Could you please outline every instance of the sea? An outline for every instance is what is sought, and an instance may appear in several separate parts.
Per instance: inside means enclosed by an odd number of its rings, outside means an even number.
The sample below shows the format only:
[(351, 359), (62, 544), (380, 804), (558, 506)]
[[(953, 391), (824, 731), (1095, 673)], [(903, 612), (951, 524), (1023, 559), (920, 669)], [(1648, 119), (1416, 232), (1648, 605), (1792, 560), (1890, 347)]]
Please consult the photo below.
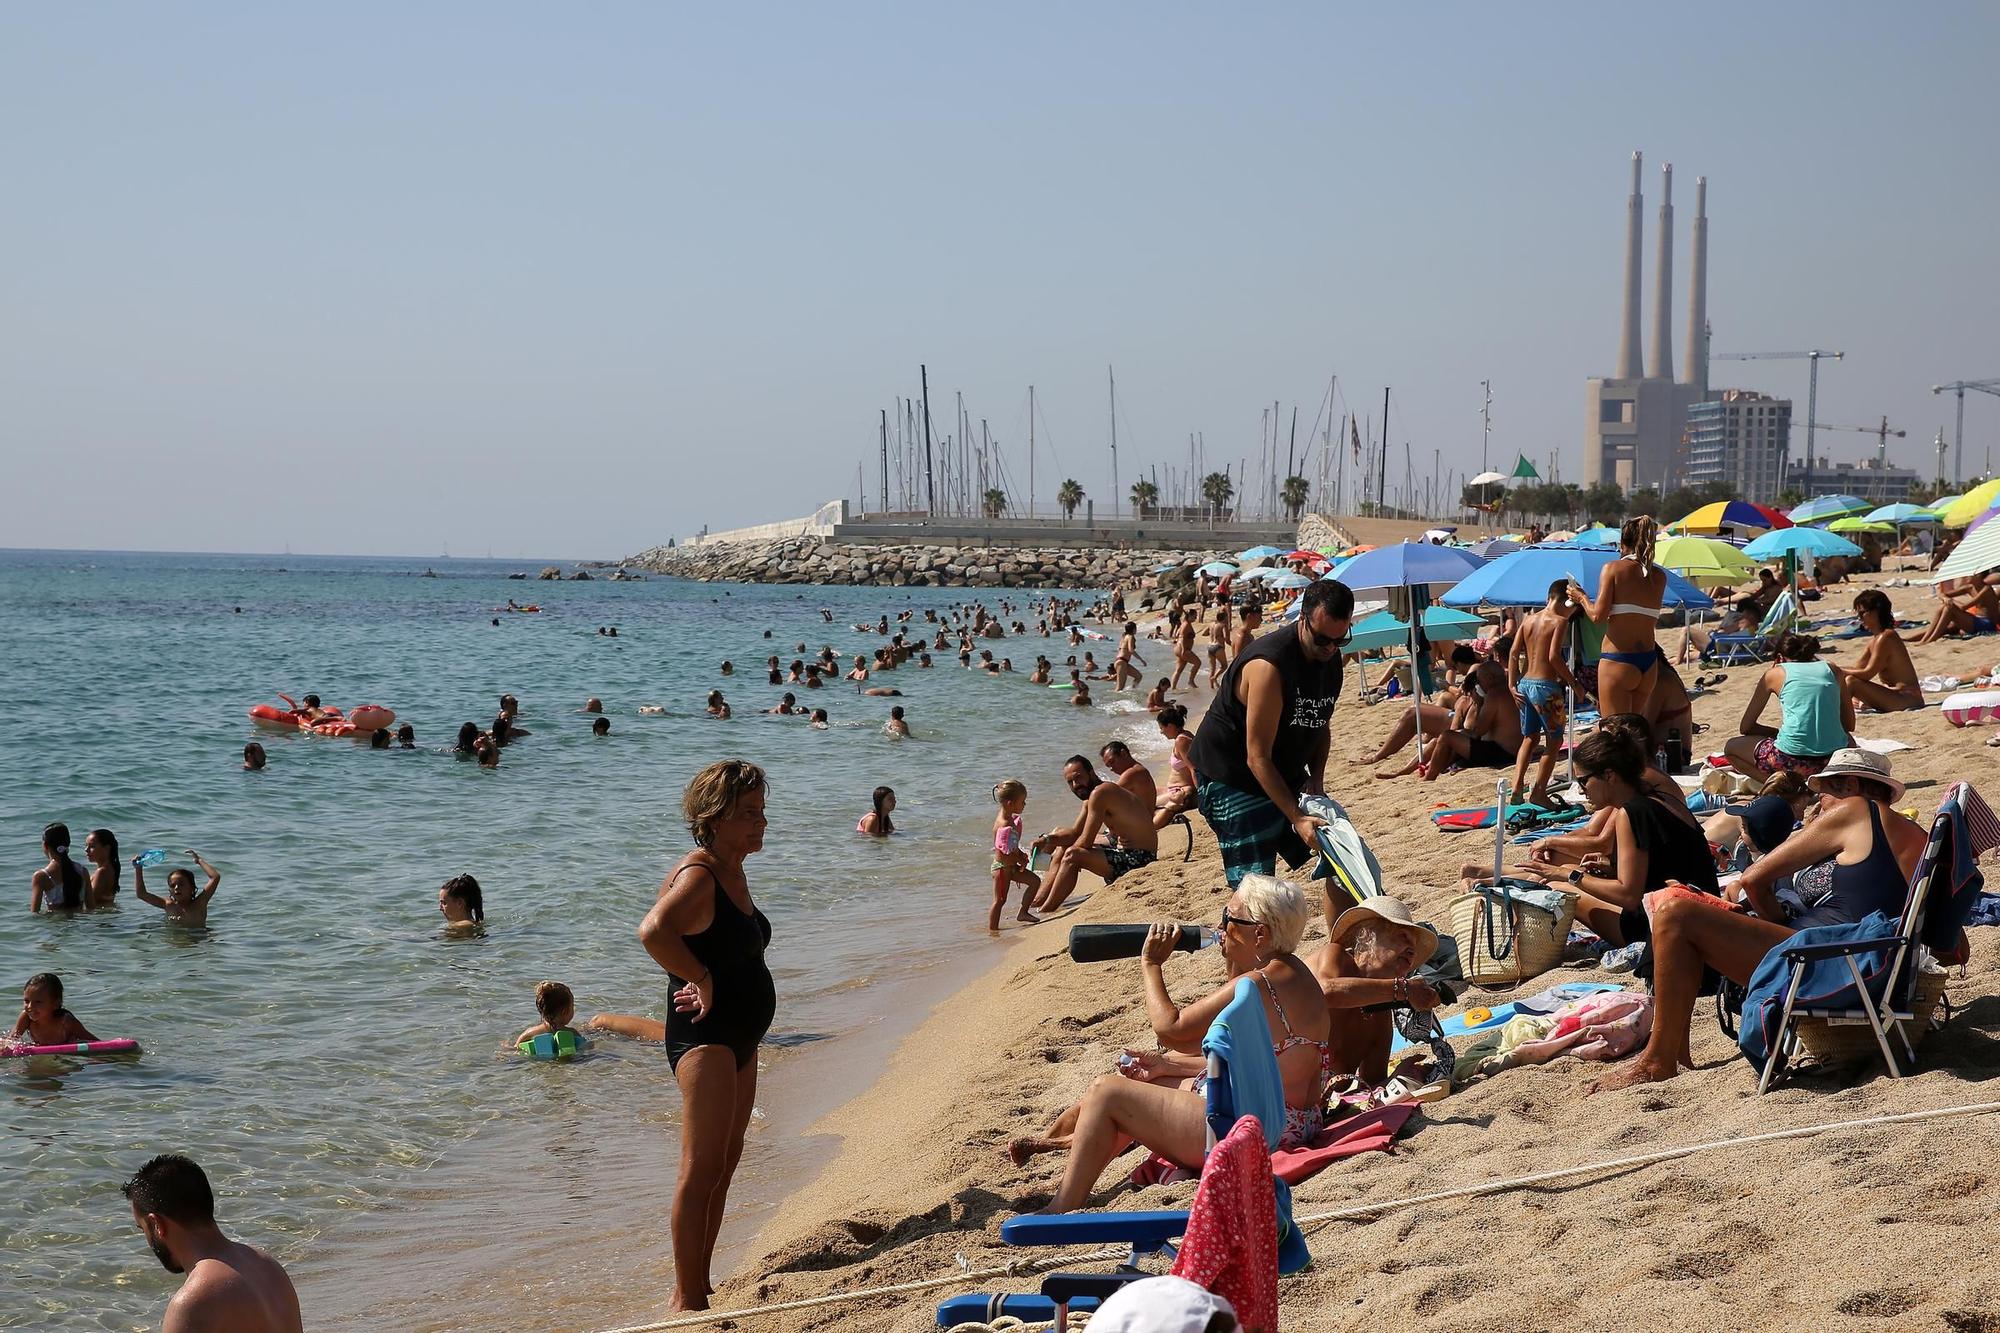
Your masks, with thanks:
[[(685, 782), (707, 762), (741, 756), (768, 769), (770, 830), (748, 878), (775, 931), (770, 956), (780, 999), (717, 1275), (726, 1274), (763, 1217), (833, 1149), (812, 1122), (868, 1085), (896, 1040), (1000, 952), (985, 930), (993, 782), (1024, 779), (1031, 832), (1075, 816), (1059, 767), (1116, 732), (1147, 748), (1158, 736), (1134, 694), (1104, 696), (1089, 710), (1025, 679), (1036, 652), (1082, 652), (1035, 636), (1025, 593), (508, 579), (549, 561), (0, 551), (0, 859), (16, 905), (0, 912), (0, 978), (59, 973), (69, 1007), (98, 1037), (137, 1039), (137, 1056), (0, 1058), (0, 1329), (154, 1328), (178, 1279), (160, 1269), (135, 1227), (118, 1186), (154, 1153), (188, 1153), (210, 1174), (225, 1231), (271, 1248), (294, 1273), (313, 1329), (595, 1329), (662, 1310), (671, 1291), (668, 1219), (677, 1153), (678, 1095), (661, 1049), (610, 1037), (573, 1062), (531, 1062), (510, 1049), (544, 978), (568, 983), (580, 1010), (664, 1015), (667, 981), (634, 936), (668, 869), (691, 845), (678, 805)], [(851, 627), (906, 608), (944, 610), (974, 597), (1012, 602), (1031, 635), (988, 643), (1016, 669), (996, 679), (960, 667), (953, 651), (886, 676), (904, 698), (867, 697), (846, 681), (818, 691), (768, 685), (764, 659), (870, 652), (882, 639)], [(128, 865), (115, 910), (65, 917), (26, 910), (44, 824), (67, 823), (78, 861), (89, 829), (112, 829), (124, 856), (165, 848), (150, 890), (198, 849), (223, 875), (204, 928), (181, 927), (136, 898)], [(247, 709), (312, 691), (330, 706), (384, 705), (416, 728), (414, 751), (256, 727)], [(488, 771), (447, 753), (461, 722), (491, 723), (501, 693), (518, 695), (525, 735)], [(486, 923), (471, 937), (448, 937), (436, 906), (439, 885), (462, 873), (483, 885)], [(896, 790), (895, 836), (875, 841), (854, 831), (878, 784)], [(788, 688), (831, 715), (827, 731), (763, 712)], [(721, 688), (736, 714), (725, 722), (703, 713), (708, 691)], [(243, 771), (241, 749), (254, 738), (270, 755), (264, 772)], [(883, 733), (891, 704), (906, 707), (912, 738)], [(611, 734), (591, 736), (588, 697), (601, 698)]]

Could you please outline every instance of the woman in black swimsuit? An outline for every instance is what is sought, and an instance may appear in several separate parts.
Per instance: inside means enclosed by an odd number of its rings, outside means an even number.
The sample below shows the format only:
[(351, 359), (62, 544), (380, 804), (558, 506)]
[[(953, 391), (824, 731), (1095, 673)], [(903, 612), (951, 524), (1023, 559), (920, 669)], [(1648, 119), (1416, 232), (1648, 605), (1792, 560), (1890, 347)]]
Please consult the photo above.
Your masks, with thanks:
[(763, 848), (767, 777), (759, 767), (737, 759), (710, 764), (689, 783), (683, 798), (684, 815), (697, 846), (674, 867), (638, 933), (643, 946), (668, 973), (672, 1001), (665, 1032), (667, 1052), (683, 1101), (679, 1178), (671, 1211), (676, 1289), (671, 1309), (708, 1309), (710, 1267), (730, 1181), (740, 1158), (755, 1099), (758, 1048), (775, 1013), (775, 989), (763, 955), (771, 936), (770, 922), (752, 901), (743, 868), (746, 858)]

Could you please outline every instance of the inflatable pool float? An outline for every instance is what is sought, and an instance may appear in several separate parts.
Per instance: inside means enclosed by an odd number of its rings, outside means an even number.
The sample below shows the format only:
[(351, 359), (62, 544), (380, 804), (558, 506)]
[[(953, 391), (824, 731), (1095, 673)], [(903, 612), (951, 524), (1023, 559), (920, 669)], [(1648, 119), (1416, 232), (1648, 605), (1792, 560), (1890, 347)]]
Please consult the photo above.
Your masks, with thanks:
[(297, 729), (302, 721), (299, 710), (282, 708), (267, 704), (259, 704), (251, 707), (248, 711), (249, 718), (257, 725), (280, 729)]
[(111, 1055), (137, 1053), (140, 1049), (135, 1039), (108, 1039), (99, 1041), (42, 1045), (12, 1045), (0, 1043), (0, 1058), (60, 1055)]
[(1940, 706), (1946, 719), (1957, 728), (1987, 722), (2000, 722), (2000, 688), (1956, 693), (1944, 699)]
[[(373, 704), (360, 705), (345, 713), (337, 708), (322, 709), (318, 720), (308, 720), (304, 710), (295, 707), (282, 709), (270, 704), (257, 704), (248, 709), (248, 716), (257, 725), (281, 729), (297, 729), (324, 736), (349, 737), (368, 734), (394, 725), (395, 715), (391, 709)], [(290, 705), (291, 699), (280, 695)]]

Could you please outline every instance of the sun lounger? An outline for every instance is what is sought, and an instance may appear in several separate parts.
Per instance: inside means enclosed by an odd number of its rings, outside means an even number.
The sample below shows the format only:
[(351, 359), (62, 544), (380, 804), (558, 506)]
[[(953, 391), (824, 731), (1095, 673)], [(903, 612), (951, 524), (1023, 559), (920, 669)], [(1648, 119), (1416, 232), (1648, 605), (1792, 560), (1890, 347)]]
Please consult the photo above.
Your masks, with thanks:
[[(1127, 1244), (1132, 1250), (1126, 1262), (1109, 1274), (1052, 1274), (1042, 1280), (1040, 1295), (970, 1295), (953, 1298), (937, 1307), (938, 1326), (1004, 1314), (1025, 1320), (1055, 1320), (1058, 1331), (1066, 1328), (1068, 1311), (1101, 1298), (1124, 1283), (1149, 1275), (1137, 1266), (1145, 1256), (1171, 1252), (1171, 1242), (1185, 1234), (1189, 1216), (1184, 1210), (1081, 1213), (1017, 1216), (1002, 1224), (1001, 1239), (1009, 1245), (1029, 1246)], [(1206, 1117), (1210, 1150), (1242, 1116), (1253, 1116), (1263, 1128), (1267, 1150), (1276, 1150), (1285, 1123), (1282, 1087), (1260, 991), (1252, 977), (1238, 980), (1234, 998), (1211, 1025), (1202, 1045), (1208, 1062)], [(1282, 1181), (1274, 1181), (1280, 1274), (1299, 1272), (1311, 1263), (1302, 1235), (1291, 1221), (1290, 1190)]]
[[(1976, 865), (1980, 854), (2000, 844), (2000, 821), (1969, 783), (1955, 784), (1937, 813), (1898, 918), (1877, 913), (1862, 924), (1800, 931), (1800, 939), (1775, 946), (1754, 975), (1738, 1026), (1740, 1044), (1753, 1059), (1762, 1054), (1758, 1092), (1767, 1090), (1798, 1045), (1797, 1022), (1810, 1018), (1838, 1025), (1868, 1024), (1891, 1076), (1901, 1078), (1917, 1057), (1903, 1024), (1912, 1022), (1919, 944), (1938, 954), (1954, 951), (1984, 881)], [(1903, 1050), (1899, 1060), (1890, 1038)]]

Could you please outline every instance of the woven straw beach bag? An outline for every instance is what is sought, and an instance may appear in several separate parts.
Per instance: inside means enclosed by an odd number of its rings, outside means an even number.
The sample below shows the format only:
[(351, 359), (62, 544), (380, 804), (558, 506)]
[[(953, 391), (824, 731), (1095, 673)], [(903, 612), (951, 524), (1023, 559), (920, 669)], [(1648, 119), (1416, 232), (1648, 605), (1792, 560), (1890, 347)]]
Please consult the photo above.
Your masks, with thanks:
[[(1556, 892), (1537, 882), (1503, 879), (1496, 885), (1478, 885), (1473, 892), (1453, 898), (1447, 907), (1447, 919), (1468, 980), (1481, 987), (1513, 985), (1561, 965), (1575, 909), (1575, 895)], [(1562, 905), (1554, 912), (1533, 900), (1517, 896), (1523, 889), (1533, 893), (1535, 899), (1553, 898)]]
[[(1795, 1025), (1801, 1053), (1832, 1066), (1880, 1060), (1880, 1052), (1872, 1027), (1865, 1022), (1844, 1021), (1836, 1025), (1822, 1019), (1801, 1018)], [(1912, 986), (1910, 1011), (1914, 1018), (1902, 1025), (1914, 1047), (1930, 1029), (1934, 1012), (1945, 992), (1948, 973), (1941, 971), (1918, 971)], [(1891, 1034), (1890, 1043), (1900, 1062), (1904, 1057), (1896, 1037)]]

